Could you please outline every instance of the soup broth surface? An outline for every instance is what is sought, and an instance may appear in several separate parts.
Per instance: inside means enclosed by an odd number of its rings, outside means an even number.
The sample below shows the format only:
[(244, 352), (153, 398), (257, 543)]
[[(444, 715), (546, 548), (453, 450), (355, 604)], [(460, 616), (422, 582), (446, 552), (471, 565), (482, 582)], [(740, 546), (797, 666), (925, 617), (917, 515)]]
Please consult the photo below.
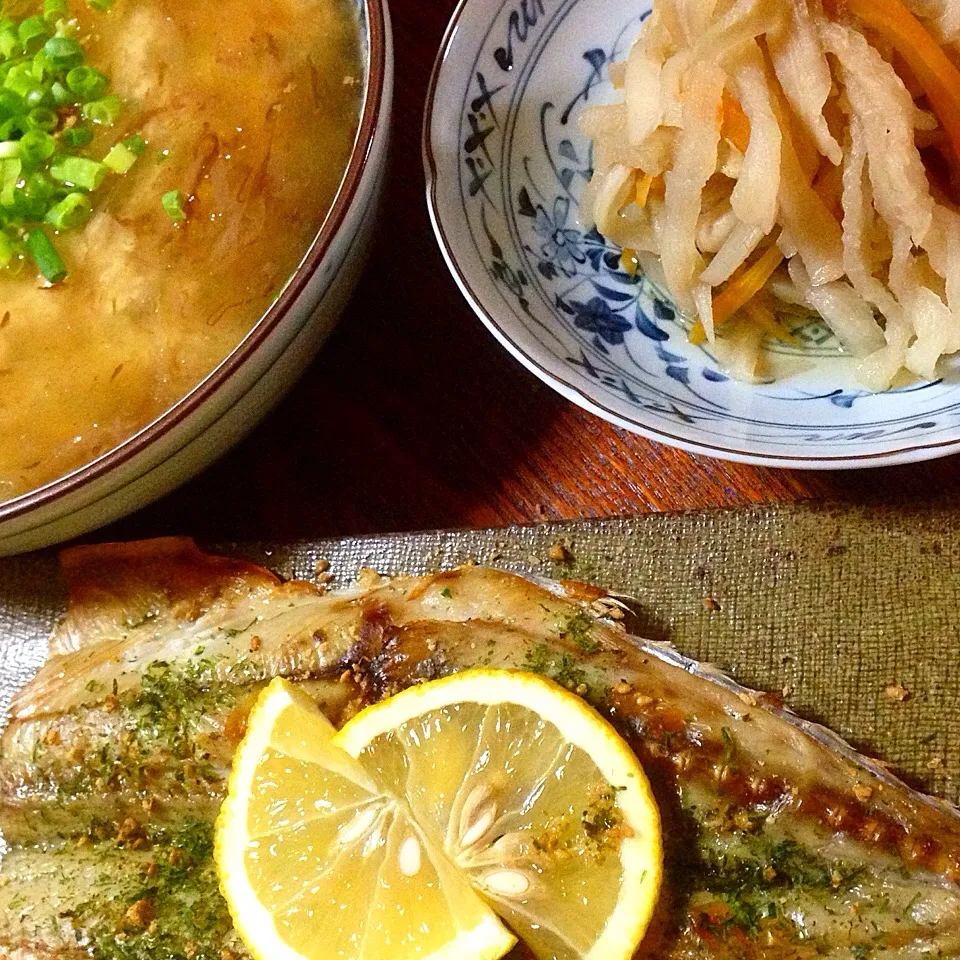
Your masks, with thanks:
[[(124, 106), (115, 125), (99, 128), (88, 153), (100, 157), (123, 138), (140, 133), (148, 146), (128, 174), (112, 174), (94, 196), (94, 213), (85, 226), (53, 237), (70, 273), (54, 287), (44, 283), (30, 262), (0, 273), (0, 500), (19, 495), (85, 464), (142, 428), (184, 395), (230, 353), (270, 305), (308, 248), (335, 196), (355, 138), (364, 84), (356, 8), (349, 0), (118, 0), (108, 12), (93, 11), (83, 0), (69, 0), (89, 64), (106, 74)], [(175, 224), (160, 201), (172, 189), (182, 191), (187, 220)], [(37, 10), (8, 4), (4, 15), (27, 16)]]

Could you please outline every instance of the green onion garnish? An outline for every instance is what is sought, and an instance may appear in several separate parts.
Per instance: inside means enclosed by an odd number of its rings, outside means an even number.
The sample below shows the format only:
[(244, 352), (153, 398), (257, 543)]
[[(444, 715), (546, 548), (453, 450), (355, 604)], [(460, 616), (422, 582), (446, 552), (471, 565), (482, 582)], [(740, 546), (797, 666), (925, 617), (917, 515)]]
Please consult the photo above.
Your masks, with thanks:
[(47, 40), (43, 47), (43, 52), (47, 60), (55, 67), (63, 67), (68, 68), (80, 66), (84, 58), (83, 50), (79, 43), (73, 38), (64, 36), (54, 36)]
[(58, 186), (45, 174), (39, 171), (35, 171), (24, 178), (23, 185), (17, 189), (15, 208), (18, 214), (25, 219), (36, 221), (42, 220), (51, 204), (55, 202)]
[(88, 125), (76, 125), (64, 131), (61, 135), (61, 139), (68, 147), (81, 147), (90, 143), (93, 138), (93, 131)]
[(184, 221), (187, 219), (183, 204), (183, 196), (180, 190), (170, 190), (161, 197), (161, 202), (164, 209), (172, 221), (176, 223)]
[(119, 96), (111, 95), (85, 103), (81, 111), (84, 117), (97, 124), (109, 126), (115, 123), (121, 108), (121, 102)]
[(84, 65), (80, 65), (69, 70), (66, 75), (66, 84), (69, 90), (86, 100), (94, 100), (101, 96), (107, 88), (108, 83), (107, 79), (103, 74), (91, 67)]
[(143, 137), (139, 134), (134, 134), (124, 140), (123, 145), (131, 152), (137, 156), (141, 155), (146, 151), (147, 144)]
[(43, 7), (43, 18), (49, 24), (54, 24), (57, 20), (66, 18), (68, 14), (68, 9), (66, 0), (44, 0)]
[(35, 76), (31, 65), (27, 63), (17, 63), (10, 67), (3, 82), (4, 89), (11, 91), (29, 104), (32, 97), (39, 95), (40, 99), (44, 97), (45, 90), (38, 82)]
[(102, 183), (107, 173), (107, 167), (101, 162), (85, 158), (66, 155), (55, 158), (50, 165), (50, 174), (55, 180), (68, 186), (76, 186), (89, 191), (96, 190)]
[(51, 96), (54, 102), (58, 106), (63, 106), (70, 105), (73, 101), (72, 95), (65, 85), (59, 81), (54, 81), (51, 85), (50, 90)]
[(16, 53), (21, 53), (21, 47), (16, 28), (8, 23), (0, 29), (0, 54), (4, 59), (8, 59)]
[(115, 0), (88, 0), (88, 5), (93, 9), (100, 12), (106, 12), (110, 10), (114, 4)]
[(24, 164), (35, 167), (52, 157), (56, 148), (54, 139), (50, 134), (40, 130), (31, 130), (23, 135), (19, 142), (20, 146), (20, 157)]
[(137, 155), (127, 148), (124, 143), (118, 143), (112, 147), (104, 158), (103, 163), (112, 171), (119, 174), (125, 174), (132, 168), (137, 159)]
[(26, 119), (30, 129), (51, 132), (56, 130), (60, 123), (59, 115), (54, 111), (46, 107), (34, 107), (27, 115)]
[(17, 187), (22, 171), (21, 160), (12, 158), (0, 160), (0, 205), (11, 209), (15, 204)]
[(7, 267), (11, 262), (15, 254), (15, 250), (13, 242), (5, 232), (0, 231), (0, 267)]
[[(69, 19), (68, 0), (42, 0), (42, 15), (17, 20), (0, 17), (0, 271), (30, 257), (49, 283), (58, 283), (66, 274), (66, 266), (54, 246), (52, 231), (62, 232), (81, 227), (93, 215), (94, 195), (110, 172), (128, 173), (147, 148), (143, 137), (136, 133), (115, 144), (102, 160), (86, 153), (97, 128), (116, 124), (124, 107), (119, 97), (110, 93), (109, 78), (85, 62), (85, 52)], [(175, 220), (185, 219), (182, 199), (175, 190), (173, 198), (164, 198), (164, 207)], [(89, 0), (91, 7), (108, 10), (113, 0)]]
[(26, 109), (24, 101), (20, 96), (9, 90), (0, 88), (0, 116), (8, 117), (12, 117), (21, 113)]
[(50, 35), (49, 26), (41, 16), (31, 16), (21, 22), (18, 29), (17, 34), (20, 44), (26, 53), (34, 53), (43, 45), (43, 41)]
[(48, 210), (44, 218), (46, 222), (58, 230), (64, 230), (80, 226), (88, 219), (92, 212), (92, 206), (88, 196), (82, 193), (76, 192), (69, 194)]
[(66, 266), (49, 238), (42, 229), (37, 228), (28, 233), (26, 243), (27, 249), (40, 272), (50, 284), (55, 284), (63, 280), (67, 273)]

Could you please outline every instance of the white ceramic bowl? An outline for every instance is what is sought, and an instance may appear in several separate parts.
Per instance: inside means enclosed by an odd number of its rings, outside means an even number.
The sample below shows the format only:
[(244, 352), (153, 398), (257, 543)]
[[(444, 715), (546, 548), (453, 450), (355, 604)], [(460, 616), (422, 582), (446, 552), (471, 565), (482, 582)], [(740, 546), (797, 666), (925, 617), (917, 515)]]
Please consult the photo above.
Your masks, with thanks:
[(237, 442), (269, 411), (301, 374), (328, 335), (353, 288), (365, 260), (375, 218), (386, 161), (393, 86), (393, 45), (387, 0), (360, 0), (367, 57), (366, 92), (355, 146), (331, 210), (284, 293), (229, 356), (197, 386), (158, 419), (110, 451), (75, 472), (0, 505), (0, 555), (34, 549), (73, 537), (119, 518), (166, 493), (201, 470)]
[(620, 267), (620, 252), (595, 232), (577, 226), (577, 202), (591, 172), (591, 143), (578, 132), (577, 117), (586, 106), (615, 99), (606, 65), (623, 58), (650, 8), (650, 0), (624, 4), (621, 0), (461, 0), (441, 49), (428, 101), (423, 138), (430, 213), (447, 262), (464, 295), (497, 339), (525, 366), (567, 398), (613, 423), (662, 442), (716, 457), (768, 465), (820, 469), (862, 467), (929, 459), (960, 451), (960, 380), (955, 362), (944, 369), (942, 380), (876, 395), (857, 386), (850, 361), (821, 322), (802, 329), (800, 346), (777, 345), (772, 359), (784, 375), (770, 384), (746, 385), (729, 380), (708, 350), (688, 344), (686, 327), (663, 292), (645, 276), (628, 277)]

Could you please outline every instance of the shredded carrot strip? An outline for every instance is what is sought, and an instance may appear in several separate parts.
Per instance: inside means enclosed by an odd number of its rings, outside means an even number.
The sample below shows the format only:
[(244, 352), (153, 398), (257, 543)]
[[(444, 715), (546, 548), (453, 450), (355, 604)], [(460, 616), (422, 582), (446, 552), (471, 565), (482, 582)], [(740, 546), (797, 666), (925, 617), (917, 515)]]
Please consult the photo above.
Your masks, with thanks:
[(725, 90), (723, 94), (721, 109), (721, 135), (736, 147), (741, 153), (745, 153), (749, 144), (751, 129), (751, 124), (740, 103)]
[(688, 334), (688, 340), (690, 344), (696, 346), (701, 345), (706, 342), (707, 338), (705, 329), (701, 320), (698, 319), (692, 326)]
[(713, 301), (714, 325), (718, 326), (726, 321), (747, 303), (761, 290), (784, 259), (776, 243), (772, 243), (762, 256), (751, 265), (737, 272), (722, 292), (715, 296)]
[(745, 314), (750, 321), (765, 331), (769, 337), (788, 343), (796, 345), (800, 342), (776, 317), (771, 309), (755, 300), (750, 300), (743, 308)]
[(631, 276), (635, 276), (638, 272), (639, 268), (639, 262), (635, 250), (631, 248), (623, 248), (621, 258), (621, 265), (624, 272)]
[(924, 90), (936, 115), (949, 136), (955, 159), (960, 163), (960, 72), (918, 19), (898, 0), (847, 0), (846, 9), (875, 30), (891, 44), (907, 63)]
[(645, 173), (642, 177), (638, 178), (636, 183), (635, 200), (636, 205), (641, 209), (645, 208), (649, 198), (651, 189), (654, 179), (653, 175)]

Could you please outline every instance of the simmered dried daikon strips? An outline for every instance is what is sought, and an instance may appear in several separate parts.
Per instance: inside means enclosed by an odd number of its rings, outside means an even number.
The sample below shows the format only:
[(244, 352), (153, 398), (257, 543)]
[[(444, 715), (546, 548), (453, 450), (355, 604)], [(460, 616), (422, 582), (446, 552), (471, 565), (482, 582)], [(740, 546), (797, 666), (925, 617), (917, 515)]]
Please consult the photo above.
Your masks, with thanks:
[(869, 389), (879, 391), (888, 389), (905, 364), (907, 347), (913, 336), (912, 328), (905, 320), (887, 318), (884, 334), (887, 341), (887, 345), (864, 359), (857, 368), (857, 375), (860, 382)]
[(924, 22), (924, 24), (942, 45), (955, 45), (960, 43), (960, 4), (955, 0), (905, 0), (905, 5)]
[(725, 367), (733, 378), (742, 382), (755, 383), (768, 379), (767, 365), (762, 347), (766, 336), (766, 331), (745, 317), (737, 317), (724, 326), (723, 337), (718, 337), (714, 342), (711, 349), (717, 358)]
[(852, 112), (861, 122), (864, 133), (875, 206), (891, 230), (901, 224), (908, 227), (914, 243), (921, 244), (931, 224), (934, 204), (922, 159), (915, 143), (916, 109), (910, 94), (892, 67), (867, 41), (864, 36), (844, 25), (828, 22), (821, 25), (820, 34), (826, 49), (835, 56), (839, 67), (839, 76)]
[(676, 51), (675, 41), (660, 16), (655, 11), (647, 21), (641, 40), (634, 44), (625, 64), (623, 79), (629, 138), (632, 144), (640, 144), (660, 126), (664, 118), (661, 75), (665, 61)]
[(951, 345), (958, 341), (958, 324), (956, 316), (951, 312), (941, 298), (928, 287), (918, 286), (913, 292), (911, 300), (907, 308), (916, 337), (906, 351), (905, 364), (908, 370), (925, 379), (935, 379), (936, 367), (940, 356), (948, 352)]
[(821, 153), (836, 166), (842, 161), (842, 150), (830, 131), (823, 111), (832, 88), (833, 82), (826, 56), (817, 36), (815, 23), (809, 13), (807, 0), (782, 0), (782, 5), (789, 8), (789, 13), (779, 29), (767, 35), (767, 47), (779, 82), (790, 105)]
[(877, 233), (884, 228), (877, 222), (869, 179), (866, 175), (866, 146), (862, 123), (857, 117), (852, 117), (849, 128), (849, 141), (844, 162), (842, 204), (844, 213), (843, 230), (843, 259), (845, 272), (855, 290), (887, 318), (897, 320), (902, 318), (902, 309), (888, 289), (874, 276), (881, 269), (882, 259), (877, 253), (875, 241)]
[(781, 173), (779, 197), (779, 220), (789, 241), (803, 261), (813, 283), (817, 285), (839, 279), (843, 274), (842, 230), (840, 225), (812, 186), (803, 170), (791, 137), (781, 120), (781, 129), (783, 137)]
[(693, 287), (705, 264), (695, 242), (695, 233), (701, 211), (703, 191), (717, 167), (719, 138), (719, 114), (725, 79), (723, 72), (714, 64), (702, 62), (690, 67), (683, 113), (683, 127), (677, 139), (673, 168), (665, 174), (666, 191), (664, 211), (665, 220), (661, 240), (661, 259), (669, 287), (679, 310), (689, 316), (694, 315)]
[(781, 161), (782, 137), (771, 99), (761, 51), (756, 42), (752, 42), (742, 57), (732, 83), (740, 104), (750, 123), (750, 138), (740, 171), (740, 176), (730, 196), (731, 207), (741, 222), (759, 229), (766, 235), (773, 230), (778, 214)]
[(788, 265), (789, 276), (808, 306), (823, 318), (846, 349), (856, 356), (866, 356), (884, 347), (885, 337), (872, 309), (853, 287), (844, 281), (835, 281), (817, 286), (813, 286), (800, 258), (793, 258)]
[[(928, 234), (925, 245), (931, 267), (943, 278), (947, 303), (951, 311), (960, 318), (960, 214), (943, 206), (938, 205), (935, 209), (933, 226)], [(960, 351), (960, 343), (953, 347), (952, 340), (948, 352)]]
[(745, 223), (737, 223), (720, 249), (700, 276), (700, 283), (713, 287), (717, 287), (726, 282), (757, 248), (766, 235), (763, 230)]
[(704, 254), (716, 254), (722, 249), (740, 222), (730, 206), (729, 200), (725, 198), (710, 205), (705, 191), (703, 206), (697, 226), (696, 237), (697, 248)]
[[(917, 375), (933, 377), (940, 355), (960, 351), (960, 217), (944, 184), (930, 183), (919, 145), (945, 149), (948, 141), (936, 115), (925, 110), (924, 89), (904, 64), (896, 33), (862, 33), (850, 9), (869, 19), (874, 14), (861, 3), (829, 3), (829, 20), (820, 0), (655, 0), (655, 8), (623, 69), (625, 112), (602, 123), (590, 119), (603, 143), (595, 181), (606, 189), (590, 191), (611, 240), (648, 255), (658, 251), (663, 278), (681, 314), (701, 320), (695, 329), (712, 337), (714, 319), (725, 357), (735, 342), (746, 354), (731, 368), (755, 380), (760, 375), (752, 354), (758, 343), (739, 328), (764, 323), (765, 309), (755, 299), (763, 287), (820, 313), (849, 353), (866, 357), (862, 373), (870, 387), (885, 389), (905, 367)], [(960, 0), (913, 0), (909, 3), (928, 25), (960, 10)], [(612, 162), (634, 167), (639, 194), (612, 189), (608, 177)], [(743, 277), (758, 260), (773, 269), (780, 254), (790, 263), (773, 278), (768, 268)], [(929, 54), (932, 40), (918, 35), (916, 21), (910, 37)], [(905, 0), (884, 0), (884, 11)], [(658, 202), (647, 204), (654, 184)]]
[(708, 28), (700, 33), (691, 43), (694, 60), (711, 61), (725, 66), (728, 59), (737, 55), (743, 45), (768, 32), (779, 28), (785, 18), (782, 0), (775, 2), (768, 0), (733, 0), (732, 4), (724, 4), (727, 8), (718, 14)]

